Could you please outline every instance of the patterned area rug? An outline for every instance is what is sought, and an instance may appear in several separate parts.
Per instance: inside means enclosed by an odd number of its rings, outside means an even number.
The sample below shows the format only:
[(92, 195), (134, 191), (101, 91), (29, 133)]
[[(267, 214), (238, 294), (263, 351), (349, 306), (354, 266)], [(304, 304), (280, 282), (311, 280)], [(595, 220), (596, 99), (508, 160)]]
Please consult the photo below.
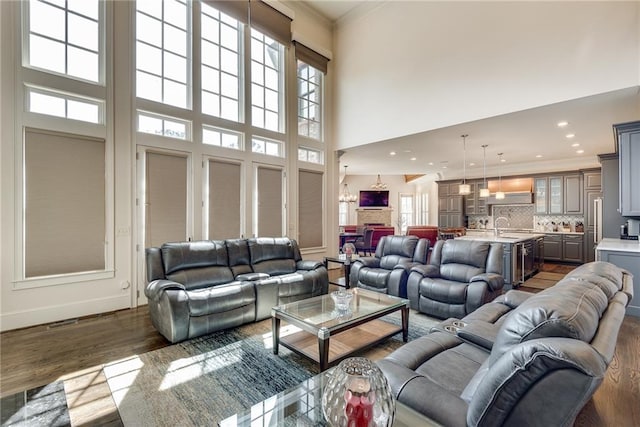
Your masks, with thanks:
[[(105, 365), (104, 371), (123, 422), (125, 426), (161, 426), (216, 425), (219, 421), (245, 409), (318, 373), (317, 364), (282, 347), (277, 356), (272, 353), (271, 320), (256, 323), (198, 338)], [(440, 321), (412, 312), (410, 316), (410, 341), (427, 333), (431, 326)], [(364, 356), (381, 351), (391, 351), (403, 345), (400, 333), (366, 352)], [(396, 313), (383, 318), (391, 323), (400, 325), (400, 315)]]
[(57, 381), (47, 385), (12, 395), (7, 396), (0, 399), (0, 419), (2, 427), (16, 427), (39, 426), (62, 427), (70, 426), (70, 419), (67, 407), (67, 401), (65, 395), (64, 386), (62, 381)]

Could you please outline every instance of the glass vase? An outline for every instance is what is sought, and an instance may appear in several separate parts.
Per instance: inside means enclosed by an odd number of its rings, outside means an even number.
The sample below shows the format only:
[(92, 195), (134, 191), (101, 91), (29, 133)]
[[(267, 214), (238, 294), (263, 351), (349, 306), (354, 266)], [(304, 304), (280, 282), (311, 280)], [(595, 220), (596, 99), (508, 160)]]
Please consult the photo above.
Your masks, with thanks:
[(323, 392), (322, 401), (323, 413), (328, 424), (335, 427), (375, 427), (392, 426), (395, 410), (395, 400), (385, 376), (375, 363), (368, 359), (360, 357), (344, 359), (334, 370)]

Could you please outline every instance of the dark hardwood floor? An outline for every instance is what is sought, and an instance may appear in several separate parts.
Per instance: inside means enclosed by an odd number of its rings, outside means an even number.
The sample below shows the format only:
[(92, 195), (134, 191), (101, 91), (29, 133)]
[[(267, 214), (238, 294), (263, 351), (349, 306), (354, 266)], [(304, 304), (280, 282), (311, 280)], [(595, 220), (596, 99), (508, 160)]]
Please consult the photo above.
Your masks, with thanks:
[[(117, 426), (121, 423), (102, 370), (103, 364), (134, 355), (154, 350), (170, 344), (154, 330), (149, 317), (147, 306), (79, 319), (58, 325), (45, 325), (0, 333), (0, 393), (2, 397), (60, 380), (64, 382), (72, 426), (86, 425)], [(619, 335), (615, 358), (608, 370), (605, 380), (591, 401), (583, 408), (576, 421), (575, 426), (640, 426), (640, 318), (626, 316)], [(556, 281), (574, 267), (551, 264), (545, 264), (543, 279), (528, 282), (518, 289), (538, 292), (546, 286), (541, 280)], [(330, 271), (332, 277), (339, 276), (338, 269)]]

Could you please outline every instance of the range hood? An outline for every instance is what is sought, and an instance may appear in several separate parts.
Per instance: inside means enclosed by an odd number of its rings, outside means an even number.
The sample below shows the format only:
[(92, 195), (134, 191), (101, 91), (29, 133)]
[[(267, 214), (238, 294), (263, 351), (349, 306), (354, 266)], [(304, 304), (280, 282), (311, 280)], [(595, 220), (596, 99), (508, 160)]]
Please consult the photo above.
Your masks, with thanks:
[[(494, 180), (488, 180), (488, 187), (491, 194), (487, 201), (487, 205), (501, 205), (524, 204), (533, 204), (533, 178), (511, 178), (509, 179), (502, 179), (502, 181)], [(505, 193), (505, 199), (496, 199), (495, 193), (500, 190)]]
[(533, 192), (511, 192), (509, 193), (505, 193), (505, 199), (496, 199), (495, 194), (491, 194), (487, 201), (487, 205), (503, 205), (526, 204), (533, 204)]

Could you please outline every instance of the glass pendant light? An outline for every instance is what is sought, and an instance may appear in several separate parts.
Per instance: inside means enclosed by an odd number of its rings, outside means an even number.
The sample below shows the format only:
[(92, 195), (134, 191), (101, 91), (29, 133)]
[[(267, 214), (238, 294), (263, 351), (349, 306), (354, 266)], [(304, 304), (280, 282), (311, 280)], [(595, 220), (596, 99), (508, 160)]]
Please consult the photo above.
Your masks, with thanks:
[(483, 146), (482, 144), (483, 152), (483, 179), (484, 181), (483, 188), (480, 189), (479, 193), (479, 197), (484, 198), (486, 198), (490, 196), (490, 192), (487, 185), (486, 174), (486, 148), (489, 145), (485, 144)]
[(500, 161), (498, 168), (499, 168), (499, 188), (495, 195), (496, 199), (505, 199), (505, 194), (502, 190), (501, 185), (501, 169), (502, 157), (503, 153), (498, 153), (498, 154)]
[(467, 195), (471, 194), (471, 192), (470, 185), (466, 183), (466, 138), (469, 134), (464, 134), (460, 136), (463, 138), (463, 183), (459, 185), (459, 195)]

